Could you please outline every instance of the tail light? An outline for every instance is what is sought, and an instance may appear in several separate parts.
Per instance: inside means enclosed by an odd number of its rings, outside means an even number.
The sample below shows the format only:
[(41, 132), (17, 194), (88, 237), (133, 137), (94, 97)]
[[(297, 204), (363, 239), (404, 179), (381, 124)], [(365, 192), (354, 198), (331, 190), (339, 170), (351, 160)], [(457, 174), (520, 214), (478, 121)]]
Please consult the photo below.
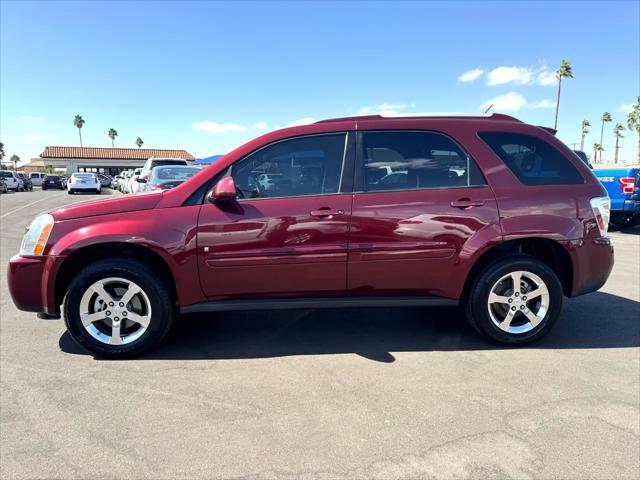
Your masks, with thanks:
[(633, 194), (635, 190), (636, 178), (634, 177), (620, 177), (619, 176), (618, 181), (620, 183), (621, 189), (621, 193), (626, 194)]
[(603, 197), (599, 197), (590, 199), (590, 204), (596, 220), (601, 236), (605, 236), (607, 232), (609, 222), (611, 205), (610, 198), (607, 196)]

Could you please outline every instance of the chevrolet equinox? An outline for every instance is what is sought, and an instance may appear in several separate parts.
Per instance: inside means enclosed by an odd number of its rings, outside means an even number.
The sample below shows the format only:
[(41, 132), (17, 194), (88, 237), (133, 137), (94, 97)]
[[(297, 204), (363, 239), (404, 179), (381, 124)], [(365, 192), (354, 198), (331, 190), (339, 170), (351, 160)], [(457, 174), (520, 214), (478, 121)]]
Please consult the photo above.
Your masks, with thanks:
[(63, 316), (70, 335), (81, 345), (97, 356), (114, 358), (131, 357), (156, 347), (166, 336), (179, 313), (261, 309), (396, 306), (460, 305), (474, 329), (490, 340), (505, 345), (524, 345), (546, 335), (559, 317), (564, 296), (571, 297), (595, 291), (604, 284), (614, 264), (612, 244), (607, 234), (610, 207), (607, 193), (588, 167), (556, 137), (551, 129), (529, 125), (508, 116), (496, 114), (489, 117), (352, 117), (329, 120), (268, 133), (234, 150), (175, 189), (64, 206), (36, 217), (26, 231), (19, 254), (10, 260), (7, 280), (15, 306), (48, 319)]

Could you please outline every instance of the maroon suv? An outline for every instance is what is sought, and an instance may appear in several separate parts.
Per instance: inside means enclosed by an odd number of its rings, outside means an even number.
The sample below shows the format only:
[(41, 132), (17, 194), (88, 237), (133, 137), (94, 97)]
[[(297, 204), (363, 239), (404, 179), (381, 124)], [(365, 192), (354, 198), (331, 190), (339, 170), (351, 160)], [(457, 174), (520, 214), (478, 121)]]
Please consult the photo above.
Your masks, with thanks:
[(595, 291), (605, 283), (613, 264), (613, 247), (607, 235), (609, 202), (606, 192), (585, 164), (545, 128), (528, 125), (502, 114), (489, 117), (438, 117), (386, 118), (375, 116), (335, 119), (269, 133), (245, 144), (173, 190), (65, 206), (37, 217), (26, 232), (19, 254), (9, 262), (8, 283), (17, 308), (40, 313), (40, 317), (59, 317), (62, 310), (68, 330), (76, 341), (98, 356), (129, 357), (155, 347), (166, 335), (179, 313), (260, 309), (436, 305), (462, 305), (471, 324), (487, 338), (505, 345), (522, 345), (546, 335), (559, 316), (564, 295), (571, 297)]

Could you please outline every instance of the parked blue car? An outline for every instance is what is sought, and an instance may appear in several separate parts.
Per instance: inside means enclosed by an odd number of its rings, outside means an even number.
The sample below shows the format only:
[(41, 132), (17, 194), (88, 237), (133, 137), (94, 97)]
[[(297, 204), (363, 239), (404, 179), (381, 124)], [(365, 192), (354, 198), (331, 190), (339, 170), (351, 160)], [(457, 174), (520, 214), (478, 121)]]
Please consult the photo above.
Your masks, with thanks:
[(611, 215), (610, 222), (619, 228), (632, 227), (640, 224), (640, 165), (634, 165), (632, 166), (623, 166), (607, 168), (595, 168), (593, 172), (606, 189), (611, 200)]

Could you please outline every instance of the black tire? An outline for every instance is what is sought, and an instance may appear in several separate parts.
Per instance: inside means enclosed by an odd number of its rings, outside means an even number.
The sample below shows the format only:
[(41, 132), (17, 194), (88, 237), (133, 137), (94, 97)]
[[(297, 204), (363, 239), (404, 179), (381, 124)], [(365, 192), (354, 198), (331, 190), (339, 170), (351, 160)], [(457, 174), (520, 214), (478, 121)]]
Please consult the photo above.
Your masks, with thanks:
[[(476, 275), (469, 289), (464, 302), (465, 314), (472, 327), (487, 339), (505, 346), (518, 346), (528, 344), (541, 338), (549, 332), (557, 320), (562, 310), (563, 295), (561, 283), (553, 270), (548, 266), (534, 257), (522, 255), (510, 257), (487, 266)], [(549, 305), (545, 315), (538, 325), (527, 332), (519, 333), (510, 333), (499, 328), (490, 317), (488, 300), (491, 290), (498, 281), (506, 275), (516, 271), (530, 272), (542, 279), (546, 285), (549, 296)], [(524, 316), (516, 311), (516, 316), (513, 320), (524, 321)]]
[(610, 222), (618, 228), (622, 229), (627, 228), (631, 228), (635, 226), (640, 225), (640, 214), (621, 214), (615, 213), (611, 215)]
[[(76, 342), (98, 357), (114, 359), (131, 358), (151, 350), (159, 345), (165, 339), (173, 324), (176, 314), (175, 302), (173, 297), (172, 290), (162, 275), (146, 264), (132, 259), (123, 258), (101, 260), (88, 266), (75, 276), (68, 288), (64, 300), (64, 316), (67, 329)], [(100, 342), (90, 335), (83, 325), (80, 316), (80, 304), (82, 297), (89, 287), (98, 281), (110, 277), (119, 277), (136, 283), (144, 292), (149, 299), (151, 310), (151, 319), (148, 327), (141, 337), (127, 344), (121, 345), (110, 345)]]

